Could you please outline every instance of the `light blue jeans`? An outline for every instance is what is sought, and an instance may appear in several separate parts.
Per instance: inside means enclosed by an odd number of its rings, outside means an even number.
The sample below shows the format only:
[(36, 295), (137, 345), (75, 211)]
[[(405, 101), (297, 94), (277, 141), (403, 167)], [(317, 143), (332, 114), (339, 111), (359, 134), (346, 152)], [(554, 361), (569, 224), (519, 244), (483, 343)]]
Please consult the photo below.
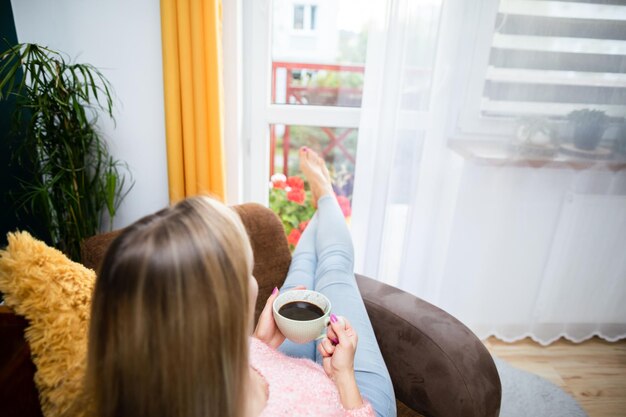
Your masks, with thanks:
[[(293, 254), (291, 264), (282, 291), (301, 285), (322, 293), (331, 301), (333, 313), (339, 316), (346, 316), (356, 331), (359, 339), (354, 362), (356, 380), (362, 396), (371, 403), (379, 417), (397, 416), (394, 392), (389, 374), (381, 354), (353, 273), (354, 256), (351, 236), (340, 208), (334, 196), (327, 195), (319, 198), (317, 211), (303, 233)], [(278, 349), (291, 357), (306, 357), (321, 364), (322, 358), (317, 349), (316, 342), (296, 344), (287, 339)]]

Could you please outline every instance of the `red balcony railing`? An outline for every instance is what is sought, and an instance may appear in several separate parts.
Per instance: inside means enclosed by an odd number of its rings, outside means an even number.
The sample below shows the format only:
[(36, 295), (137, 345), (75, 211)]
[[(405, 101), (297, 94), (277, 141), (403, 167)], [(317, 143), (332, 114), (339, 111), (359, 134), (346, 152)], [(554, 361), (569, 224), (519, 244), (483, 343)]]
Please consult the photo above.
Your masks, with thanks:
[[(284, 100), (277, 104), (337, 106), (356, 107), (361, 106), (364, 66), (357, 65), (340, 65), (286, 62), (272, 62), (272, 103), (276, 103), (278, 92), (284, 92)], [(328, 138), (328, 144), (321, 152), (324, 157), (336, 147), (350, 162), (355, 163), (355, 155), (342, 142), (356, 129), (350, 128), (338, 133), (330, 127), (320, 128)], [(288, 176), (288, 159), (290, 144), (290, 126), (285, 126), (282, 145), (283, 161), (283, 173)], [(276, 134), (275, 125), (270, 127), (270, 175), (275, 174)], [(278, 71), (285, 71), (284, 84), (277, 85)]]

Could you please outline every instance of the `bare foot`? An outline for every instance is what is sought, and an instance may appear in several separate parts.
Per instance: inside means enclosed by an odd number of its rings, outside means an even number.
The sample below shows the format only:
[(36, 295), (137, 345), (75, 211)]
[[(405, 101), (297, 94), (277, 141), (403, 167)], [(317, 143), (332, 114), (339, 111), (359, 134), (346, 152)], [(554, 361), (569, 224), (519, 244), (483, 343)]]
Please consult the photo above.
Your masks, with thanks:
[(300, 159), (300, 168), (309, 184), (312, 193), (314, 206), (317, 206), (317, 202), (322, 196), (333, 193), (331, 178), (328, 170), (323, 159), (316, 153), (309, 148), (303, 147), (299, 151)]

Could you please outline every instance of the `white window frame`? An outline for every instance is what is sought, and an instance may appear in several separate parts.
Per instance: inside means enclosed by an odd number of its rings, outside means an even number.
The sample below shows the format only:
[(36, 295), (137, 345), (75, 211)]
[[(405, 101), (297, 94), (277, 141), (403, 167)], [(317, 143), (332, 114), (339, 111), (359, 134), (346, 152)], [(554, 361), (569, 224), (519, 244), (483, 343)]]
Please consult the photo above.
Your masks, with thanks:
[(243, 141), (244, 145), (243, 182), (243, 201), (256, 202), (267, 206), (269, 195), (269, 128), (271, 124), (298, 125), (328, 127), (359, 128), (361, 108), (271, 104), (271, 21), (273, 8), (271, 0), (243, 0), (243, 27), (248, 29), (244, 34), (243, 58), (244, 76), (244, 96)]
[(458, 49), (461, 53), (458, 68), (471, 68), (466, 74), (460, 73), (458, 82), (464, 87), (463, 104), (458, 110), (457, 124), (451, 135), (456, 138), (483, 140), (491, 136), (500, 137), (510, 134), (514, 126), (514, 121), (486, 118), (481, 116), (481, 104), (485, 83), (485, 75), (487, 70), (492, 42), (494, 22), (498, 12), (499, 0), (492, 0), (488, 2), (480, 2), (477, 7), (471, 7), (467, 8), (461, 31), (469, 36), (464, 37), (465, 46)]
[(243, 84), (242, 21), (243, 17), (242, 10), (242, 0), (230, 0), (223, 3), (223, 36), (222, 40), (223, 62), (224, 104), (224, 147), (226, 182), (226, 203), (232, 205), (244, 203), (243, 168), (245, 159), (244, 144), (242, 140), (243, 94), (242, 95)]
[[(254, 202), (267, 206), (269, 195), (269, 171), (270, 167), (269, 154), (269, 128), (271, 124), (296, 125), (319, 127), (360, 128), (362, 108), (326, 106), (272, 104), (271, 99), (271, 19), (273, 11), (271, 0), (240, 0), (243, 4), (243, 17), (242, 26), (248, 29), (243, 34), (243, 90), (242, 165), (242, 186), (241, 201)], [(431, 121), (431, 111), (412, 111), (400, 110), (398, 114), (398, 127), (412, 129), (419, 125), (423, 129), (428, 129)], [(389, 83), (381, 81), (380, 76), (383, 60), (368, 60), (366, 77), (375, 83), (367, 88), (376, 90), (374, 96), (381, 93), (383, 87)], [(368, 55), (372, 53), (378, 56), (384, 56), (384, 45), (381, 40), (370, 39), (368, 43)]]

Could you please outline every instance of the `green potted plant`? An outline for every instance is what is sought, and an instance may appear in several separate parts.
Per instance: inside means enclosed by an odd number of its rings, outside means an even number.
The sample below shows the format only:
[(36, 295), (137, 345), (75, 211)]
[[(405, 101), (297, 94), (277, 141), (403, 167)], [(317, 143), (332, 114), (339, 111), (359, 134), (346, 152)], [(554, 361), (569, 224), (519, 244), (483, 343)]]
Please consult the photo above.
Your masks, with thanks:
[(18, 206), (42, 217), (47, 236), (36, 236), (60, 249), (73, 259), (78, 260), (80, 256), (80, 244), (83, 239), (99, 232), (105, 216), (109, 216), (111, 227), (119, 204), (130, 189), (125, 186), (124, 164), (112, 157), (96, 126), (99, 113), (113, 118), (111, 86), (104, 76), (94, 67), (88, 64), (73, 64), (58, 52), (35, 44), (17, 44), (0, 53), (0, 99), (15, 96), (13, 136), (19, 145), (12, 156), (12, 163), (29, 168), (28, 175), (16, 179), (20, 184), (19, 190), (13, 198)]
[(573, 127), (573, 142), (576, 148), (587, 151), (591, 151), (595, 149), (602, 138), (604, 132), (608, 125), (608, 118), (604, 111), (585, 109), (571, 111), (567, 117), (570, 123)]

